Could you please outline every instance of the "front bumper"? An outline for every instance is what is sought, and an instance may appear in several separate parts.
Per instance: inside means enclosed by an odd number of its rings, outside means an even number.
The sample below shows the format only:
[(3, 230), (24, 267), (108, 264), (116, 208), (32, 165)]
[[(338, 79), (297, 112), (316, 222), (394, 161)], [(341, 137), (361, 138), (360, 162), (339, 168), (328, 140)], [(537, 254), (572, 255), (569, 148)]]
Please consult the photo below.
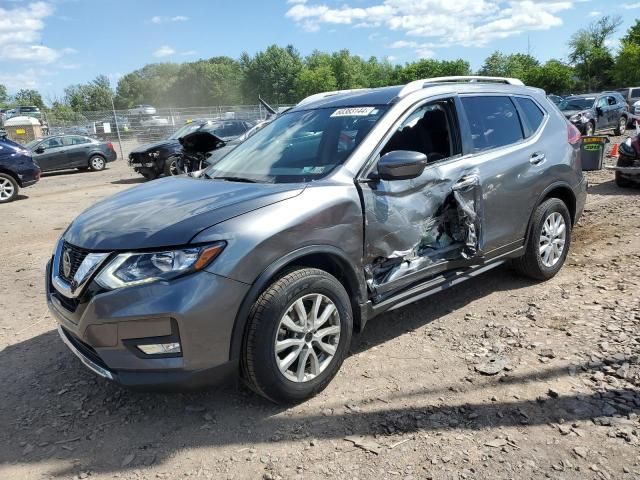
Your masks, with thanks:
[[(203, 271), (182, 277), (169, 282), (161, 282), (109, 291), (91, 292), (91, 284), (83, 295), (74, 300), (62, 296), (51, 283), (51, 260), (47, 266), (46, 289), (48, 307), (57, 320), (61, 337), (70, 350), (90, 369), (101, 376), (130, 387), (160, 388), (196, 387), (219, 382), (237, 371), (237, 362), (230, 359), (231, 336), (238, 308), (249, 288), (246, 284)], [(137, 348), (138, 344), (161, 343), (178, 338), (182, 353), (169, 355), (147, 355)]]

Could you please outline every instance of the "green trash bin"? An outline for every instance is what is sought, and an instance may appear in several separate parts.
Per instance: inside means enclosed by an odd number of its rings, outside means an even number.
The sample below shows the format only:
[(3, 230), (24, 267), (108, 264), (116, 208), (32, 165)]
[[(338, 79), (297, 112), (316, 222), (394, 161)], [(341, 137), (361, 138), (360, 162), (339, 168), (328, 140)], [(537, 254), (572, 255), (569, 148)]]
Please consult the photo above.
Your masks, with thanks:
[(605, 149), (605, 145), (610, 142), (607, 136), (594, 136), (583, 136), (581, 146), (581, 155), (582, 171), (589, 171), (600, 170), (603, 168), (603, 164)]

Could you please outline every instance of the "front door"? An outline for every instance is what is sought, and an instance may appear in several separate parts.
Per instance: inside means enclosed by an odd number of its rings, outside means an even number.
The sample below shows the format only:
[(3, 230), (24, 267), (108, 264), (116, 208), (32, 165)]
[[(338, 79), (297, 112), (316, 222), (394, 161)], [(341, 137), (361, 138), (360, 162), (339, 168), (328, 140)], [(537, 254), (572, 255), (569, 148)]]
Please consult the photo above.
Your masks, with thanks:
[(378, 159), (391, 151), (406, 150), (424, 153), (427, 157), (426, 167), (419, 177), (406, 180), (384, 180), (375, 178), (377, 161), (365, 171), (359, 183), (365, 211), (365, 234), (364, 257), (365, 272), (370, 294), (375, 300), (446, 270), (466, 265), (478, 254), (481, 234), (481, 193), (477, 169), (467, 165), (461, 154), (461, 144), (454, 98), (444, 98), (420, 105), (405, 115), (391, 132), (376, 155)]
[(89, 152), (91, 141), (86, 137), (76, 135), (65, 137), (65, 142), (68, 146), (66, 147), (67, 163), (67, 167), (71, 168), (82, 167), (87, 167), (88, 165)]
[(612, 128), (611, 113), (611, 108), (608, 101), (606, 96), (601, 96), (596, 101), (596, 130), (602, 130)]
[(50, 171), (65, 168), (66, 164), (66, 154), (65, 147), (63, 143), (62, 137), (53, 137), (44, 140), (33, 149), (33, 158), (40, 166), (43, 171)]

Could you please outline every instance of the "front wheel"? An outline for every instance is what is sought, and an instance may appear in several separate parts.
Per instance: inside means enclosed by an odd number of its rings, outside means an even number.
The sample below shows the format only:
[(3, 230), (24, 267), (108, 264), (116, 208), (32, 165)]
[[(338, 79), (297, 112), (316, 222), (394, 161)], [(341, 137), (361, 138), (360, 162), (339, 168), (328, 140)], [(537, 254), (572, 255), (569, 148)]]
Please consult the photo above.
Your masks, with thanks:
[(12, 201), (18, 196), (19, 187), (15, 179), (11, 175), (3, 173), (0, 173), (0, 203), (7, 203)]
[(615, 182), (618, 187), (623, 188), (630, 188), (634, 186), (634, 182), (621, 174), (620, 172), (615, 172)]
[(513, 260), (513, 265), (516, 270), (523, 275), (538, 280), (546, 280), (555, 276), (564, 263), (570, 246), (571, 238), (571, 218), (566, 205), (562, 200), (555, 198), (549, 198), (536, 208), (532, 221), (532, 229), (525, 247), (525, 254), (521, 257)]
[(152, 168), (146, 168), (144, 169), (140, 169), (139, 172), (145, 179), (149, 180), (153, 180), (159, 177), (159, 173), (156, 169)]
[(594, 133), (594, 125), (592, 122), (588, 122), (586, 126), (585, 127), (585, 136), (592, 136)]
[(98, 155), (93, 155), (89, 160), (89, 168), (93, 171), (99, 171), (104, 170), (106, 166), (106, 162), (104, 158), (102, 156)]
[(622, 135), (625, 133), (627, 124), (627, 118), (623, 116), (619, 119), (618, 125), (614, 131), (615, 135)]
[(243, 345), (242, 366), (243, 378), (249, 387), (261, 395), (277, 403), (294, 403), (302, 401), (322, 391), (337, 373), (349, 349), (353, 325), (352, 312), (349, 296), (340, 282), (327, 272), (312, 267), (292, 271), (275, 281), (264, 291), (253, 305), (249, 315), (248, 326)]

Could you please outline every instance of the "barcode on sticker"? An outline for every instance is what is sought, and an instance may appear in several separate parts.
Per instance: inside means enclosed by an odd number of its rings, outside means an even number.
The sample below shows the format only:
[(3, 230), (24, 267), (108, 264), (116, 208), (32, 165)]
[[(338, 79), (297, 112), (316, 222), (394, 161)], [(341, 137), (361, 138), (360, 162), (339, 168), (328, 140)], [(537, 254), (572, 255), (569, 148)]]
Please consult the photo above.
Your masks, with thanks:
[(331, 114), (331, 117), (354, 116), (366, 116), (370, 114), (376, 107), (352, 107), (350, 108), (342, 108), (337, 110)]

